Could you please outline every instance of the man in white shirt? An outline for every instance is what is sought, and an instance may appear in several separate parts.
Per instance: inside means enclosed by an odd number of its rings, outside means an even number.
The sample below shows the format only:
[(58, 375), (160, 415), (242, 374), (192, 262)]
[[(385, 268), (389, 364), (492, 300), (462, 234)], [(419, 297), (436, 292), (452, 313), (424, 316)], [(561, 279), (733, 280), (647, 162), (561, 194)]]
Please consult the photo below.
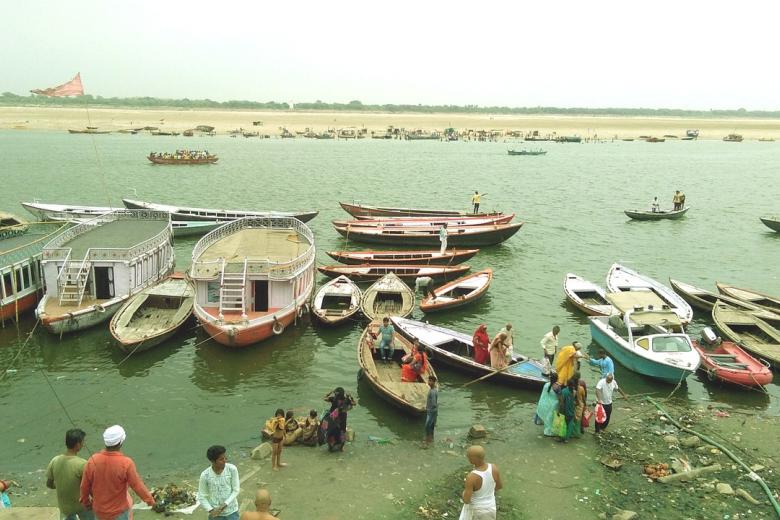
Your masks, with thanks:
[(614, 378), (614, 374), (610, 373), (596, 384), (596, 390), (597, 402), (602, 405), (606, 413), (606, 420), (600, 425), (597, 420), (595, 429), (596, 433), (606, 430), (610, 421), (612, 410), (613, 393), (617, 389), (624, 399), (628, 399), (628, 397), (618, 385)]
[(215, 445), (207, 449), (207, 457), (212, 464), (200, 474), (198, 490), (198, 500), (200, 504), (209, 514), (209, 519), (234, 520), (239, 520), (239, 508), (237, 500), (240, 490), (239, 474), (235, 465), (226, 462), (226, 450), (223, 446)]
[(543, 350), (544, 357), (549, 363), (551, 365), (558, 348), (558, 335), (560, 331), (560, 327), (556, 325), (552, 329), (552, 330), (544, 335), (540, 343)]

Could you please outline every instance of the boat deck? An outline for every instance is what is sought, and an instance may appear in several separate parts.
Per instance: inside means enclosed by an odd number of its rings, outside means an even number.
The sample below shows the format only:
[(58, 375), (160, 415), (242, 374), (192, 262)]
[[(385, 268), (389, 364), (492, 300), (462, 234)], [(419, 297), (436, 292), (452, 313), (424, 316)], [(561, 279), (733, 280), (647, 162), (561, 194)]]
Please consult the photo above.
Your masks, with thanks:
[(86, 296), (85, 296), (80, 305), (61, 305), (57, 297), (50, 297), (47, 299), (44, 311), (50, 316), (60, 316), (69, 313), (75, 312), (79, 310), (88, 308), (98, 304), (102, 304), (110, 300), (107, 299), (96, 299)]
[(267, 260), (273, 262), (289, 262), (301, 256), (311, 245), (308, 240), (291, 228), (246, 228), (220, 239), (205, 249), (198, 259), (198, 262), (216, 261), (220, 258), (225, 258), (227, 262), (243, 262), (245, 257), (251, 260)]
[[(269, 308), (268, 311), (261, 312), (251, 311), (246, 311), (247, 320), (252, 320), (277, 313), (282, 308)], [(224, 323), (238, 323), (244, 321), (240, 312), (224, 312)], [(203, 307), (202, 310), (204, 311), (215, 319), (219, 318), (219, 307)]]
[(71, 260), (83, 259), (90, 248), (128, 249), (162, 232), (169, 224), (169, 220), (116, 220), (96, 227), (89, 231), (79, 235), (64, 244), (63, 248), (71, 248)]

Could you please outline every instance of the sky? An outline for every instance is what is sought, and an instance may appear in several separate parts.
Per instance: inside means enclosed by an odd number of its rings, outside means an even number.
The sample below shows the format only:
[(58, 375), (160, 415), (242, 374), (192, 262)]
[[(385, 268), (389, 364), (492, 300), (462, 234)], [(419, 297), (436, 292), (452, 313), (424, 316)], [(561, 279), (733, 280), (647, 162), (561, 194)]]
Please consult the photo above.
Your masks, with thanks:
[(516, 0), (509, 2), (439, 0), (347, 1), (200, 1), (24, 0), (2, 0), (0, 7), (0, 90), (19, 94), (63, 83), (80, 71), (86, 92), (93, 95), (291, 102), (313, 101), (378, 103), (531, 106), (780, 110), (780, 38), (776, 37), (780, 3), (773, 1), (620, 1)]

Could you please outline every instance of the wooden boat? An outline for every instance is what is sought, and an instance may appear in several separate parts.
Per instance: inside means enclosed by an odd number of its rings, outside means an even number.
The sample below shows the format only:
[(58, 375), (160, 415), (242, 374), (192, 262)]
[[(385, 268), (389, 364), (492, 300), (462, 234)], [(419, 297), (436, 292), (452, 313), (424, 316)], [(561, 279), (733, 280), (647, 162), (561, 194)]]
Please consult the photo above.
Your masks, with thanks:
[(493, 279), (493, 270), (488, 268), (462, 277), (437, 288), (433, 289), (434, 296), (428, 295), (420, 302), (420, 308), (423, 312), (427, 313), (459, 307), (475, 301), (482, 297), (487, 291)]
[(689, 304), (680, 296), (671, 289), (651, 278), (640, 274), (629, 268), (616, 263), (611, 266), (607, 275), (606, 282), (607, 289), (611, 292), (653, 292), (659, 300), (655, 302), (648, 300), (646, 304), (660, 310), (665, 305), (678, 315), (683, 324), (689, 323), (693, 316), (693, 311)]
[(546, 155), (547, 151), (543, 150), (507, 150), (508, 156), (533, 156)]
[(582, 137), (578, 136), (559, 136), (555, 138), (555, 142), (562, 143), (579, 143), (582, 141)]
[(84, 129), (68, 129), (69, 134), (109, 134), (111, 131), (99, 130), (98, 131), (98, 127), (91, 127), (89, 126)]
[(770, 216), (760, 217), (761, 222), (771, 229), (777, 232), (780, 232), (780, 217)]
[(703, 336), (702, 341), (693, 340), (693, 346), (699, 353), (701, 357), (701, 363), (699, 369), (711, 381), (718, 380), (722, 382), (749, 387), (761, 387), (771, 383), (773, 376), (768, 363), (763, 363), (752, 356), (733, 342), (724, 341), (720, 338), (716, 339), (709, 345)]
[(31, 226), (27, 233), (11, 236), (0, 241), (0, 327), (4, 326), (5, 321), (11, 319), (18, 320), (20, 316), (36, 307), (43, 288), (43, 281), (40, 276), (41, 270), (40, 264), (43, 248), (46, 243), (69, 227), (69, 223), (54, 226), (48, 225)]
[(430, 217), (453, 216), (458, 217), (467, 216), (478, 217), (503, 215), (499, 212), (483, 213), (474, 214), (467, 211), (431, 209), (407, 208), (381, 207), (358, 204), (352, 204), (340, 202), (341, 207), (348, 213), (356, 218), (363, 216), (374, 217)]
[(209, 335), (217, 342), (230, 347), (244, 347), (283, 333), (287, 327), (297, 323), (306, 313), (314, 286), (315, 272), (315, 247), (313, 233), (305, 224), (291, 217), (246, 217), (224, 225), (200, 239), (193, 250), (189, 275), (196, 287), (195, 316)]
[(202, 157), (162, 157), (149, 154), (151, 155), (147, 156), (148, 160), (155, 164), (164, 165), (192, 165), (213, 164), (218, 161), (218, 157), (215, 155), (209, 155)]
[(571, 273), (567, 273), (564, 282), (563, 287), (566, 298), (570, 303), (587, 315), (592, 316), (610, 316), (618, 311), (606, 300), (606, 293), (604, 289), (598, 285), (576, 275)]
[(375, 281), (392, 272), (401, 279), (413, 282), (417, 277), (429, 277), (437, 281), (442, 280), (453, 279), (469, 270), (471, 266), (465, 265), (446, 266), (440, 265), (419, 265), (403, 264), (399, 265), (384, 264), (346, 265), (322, 266), (317, 269), (323, 274), (330, 277), (345, 275), (356, 281)]
[(760, 318), (756, 314), (740, 310), (722, 303), (718, 303), (713, 307), (712, 316), (714, 323), (723, 335), (753, 355), (770, 363), (773, 368), (780, 369), (780, 317), (771, 320), (768, 314)]
[(306, 212), (251, 211), (247, 210), (232, 210), (199, 208), (170, 205), (127, 199), (122, 199), (125, 206), (130, 209), (145, 209), (168, 212), (172, 215), (172, 220), (181, 221), (191, 220), (229, 222), (246, 217), (294, 218), (303, 222), (307, 222), (317, 216), (318, 211)]
[(620, 312), (611, 316), (593, 316), (589, 318), (592, 338), (625, 367), (640, 374), (671, 384), (678, 384), (697, 370), (700, 362), (700, 355), (693, 347), (691, 340), (684, 332), (682, 322), (675, 313), (667, 309), (661, 309), (652, 304), (654, 310), (649, 310), (648, 301), (655, 302), (658, 298), (650, 292), (631, 291), (631, 292), (608, 294), (606, 299)]
[(330, 281), (321, 287), (315, 295), (312, 307), (312, 314), (322, 323), (326, 325), (337, 325), (350, 321), (360, 310), (360, 304), (362, 293), (358, 286), (347, 277), (342, 275)]
[[(426, 323), (393, 316), (392, 321), (395, 329), (403, 336), (411, 341), (417, 340), (429, 350), (429, 357), (435, 365), (444, 364), (456, 370), (478, 376), (485, 376), (495, 371), (492, 367), (473, 361), (473, 349), (472, 336)], [(549, 380), (543, 373), (544, 368), (541, 362), (533, 360), (521, 355), (515, 355), (511, 362), (512, 367), (491, 377), (489, 381), (520, 387), (540, 388)]]
[(109, 320), (130, 297), (168, 276), (173, 271), (174, 259), (172, 231), (169, 213), (141, 210), (121, 210), (96, 217), (68, 229), (53, 239), (43, 248), (41, 266), (45, 283), (45, 294), (35, 311), (44, 328), (55, 334), (79, 331)]
[(665, 142), (665, 138), (651, 137), (649, 137), (645, 139), (646, 142), (651, 143), (660, 143)]
[(503, 224), (511, 222), (514, 218), (515, 214), (504, 215), (477, 217), (466, 216), (460, 217), (408, 217), (390, 218), (386, 217), (372, 218), (361, 217), (354, 220), (332, 220), (333, 226), (344, 227), (371, 227), (394, 228), (409, 228), (434, 227), (438, 230), (441, 226), (445, 224), (450, 227)]
[(389, 273), (365, 290), (361, 302), (361, 310), (365, 316), (371, 320), (381, 319), (388, 316), (398, 316), (405, 317), (411, 314), (415, 305), (415, 295), (411, 288), (393, 273)]
[(381, 320), (374, 320), (364, 330), (358, 342), (357, 355), (360, 368), (360, 377), (364, 378), (378, 395), (391, 404), (405, 412), (414, 415), (424, 415), (426, 411), (427, 397), (430, 389), (427, 383), (428, 377), (436, 374), (429, 359), (427, 370), (417, 382), (401, 382), (401, 359), (412, 351), (412, 343), (396, 331), (393, 336), (395, 350), (391, 361), (383, 362), (372, 351), (372, 346), (378, 345), (378, 340), (374, 339), (381, 324)]
[(392, 264), (439, 265), (454, 265), (459, 264), (471, 258), (478, 253), (480, 249), (466, 249), (460, 250), (450, 249), (443, 252), (439, 250), (413, 250), (391, 251), (332, 251), (326, 252), (329, 256), (340, 263), (354, 265)]
[(719, 294), (699, 288), (683, 282), (669, 278), (670, 286), (691, 305), (696, 308), (710, 313), (715, 305), (720, 301), (733, 307), (743, 310), (756, 313), (767, 313), (767, 311), (756, 305), (723, 294)]
[(173, 336), (192, 314), (195, 294), (194, 287), (181, 273), (177, 273), (159, 283), (136, 294), (126, 301), (110, 321), (109, 329), (119, 348), (126, 353), (137, 353), (153, 348)]
[(774, 138), (770, 137), (762, 137), (757, 140), (760, 142), (774, 142), (775, 140)]
[[(424, 246), (436, 246), (440, 244), (438, 228), (419, 228), (411, 227), (386, 229), (382, 228), (348, 227), (339, 226), (334, 229), (344, 237), (358, 242), (375, 243), (387, 245)], [(524, 223), (519, 223), (479, 226), (465, 226), (448, 228), (448, 246), (486, 246), (498, 244), (508, 239), (518, 232)]]
[(662, 210), (656, 211), (633, 209), (635, 210), (624, 210), (625, 214), (632, 219), (645, 221), (656, 220), (677, 219), (681, 218), (687, 213), (691, 206), (687, 206), (680, 210)]
[(25, 233), (28, 228), (28, 223), (19, 217), (8, 212), (0, 211), (0, 239), (3, 239)]
[(780, 315), (780, 298), (756, 291), (748, 289), (740, 288), (730, 285), (716, 282), (716, 287), (720, 293), (757, 306), (763, 309)]
[(739, 134), (731, 133), (733, 134), (729, 134), (725, 137), (723, 139), (724, 142), (742, 142), (743, 140), (743, 136)]

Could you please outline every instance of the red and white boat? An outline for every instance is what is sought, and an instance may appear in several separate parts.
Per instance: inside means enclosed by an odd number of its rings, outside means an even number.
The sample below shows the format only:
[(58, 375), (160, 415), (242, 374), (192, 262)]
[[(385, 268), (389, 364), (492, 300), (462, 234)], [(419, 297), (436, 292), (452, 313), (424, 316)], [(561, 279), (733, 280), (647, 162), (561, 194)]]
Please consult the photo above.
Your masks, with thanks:
[(749, 354), (733, 342), (723, 340), (715, 335), (710, 328), (705, 328), (702, 333), (702, 342), (709, 344), (704, 346), (697, 340), (692, 341), (694, 347), (701, 356), (700, 371), (704, 372), (710, 381), (719, 380), (728, 383), (749, 387), (765, 386), (772, 382), (773, 376), (768, 364), (763, 363)]
[(230, 347), (242, 347), (262, 341), (274, 335), (282, 334), (287, 327), (294, 324), (308, 311), (307, 306), (313, 290), (315, 274), (315, 247), (313, 232), (299, 220), (291, 217), (246, 217), (222, 226), (203, 237), (194, 247), (189, 275), (196, 287), (195, 315), (203, 327), (215, 341)]
[(364, 227), (434, 227), (438, 228), (445, 224), (450, 227), (504, 224), (511, 222), (516, 215), (514, 214), (491, 216), (461, 217), (410, 217), (388, 218), (363, 218), (355, 220), (332, 220), (333, 224), (337, 226)]
[(493, 270), (489, 268), (463, 277), (433, 289), (433, 296), (429, 295), (422, 300), (420, 304), (420, 308), (423, 312), (427, 313), (459, 307), (466, 304), (474, 301), (482, 297), (487, 291), (493, 279)]

